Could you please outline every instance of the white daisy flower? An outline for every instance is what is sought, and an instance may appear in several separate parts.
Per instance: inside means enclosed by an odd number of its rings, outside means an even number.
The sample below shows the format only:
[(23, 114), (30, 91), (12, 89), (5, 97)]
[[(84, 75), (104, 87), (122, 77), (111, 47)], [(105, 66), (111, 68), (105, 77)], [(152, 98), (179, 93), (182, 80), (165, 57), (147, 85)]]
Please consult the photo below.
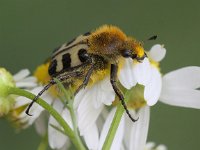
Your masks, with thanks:
[(28, 76), (30, 75), (30, 71), (28, 69), (24, 69), (18, 72), (18, 73), (13, 76), (14, 82), (15, 80), (16, 87), (21, 88), (23, 88), (28, 89), (33, 88), (37, 86), (38, 86), (37, 81), (38, 80), (34, 77), (32, 76)]
[[(144, 89), (144, 100), (148, 103), (146, 104), (150, 106), (154, 104), (159, 100), (164, 103), (176, 106), (195, 108), (200, 108), (200, 101), (199, 103), (200, 96), (200, 92), (198, 89), (200, 86), (200, 67), (187, 67), (176, 70), (169, 73), (168, 73), (162, 77), (160, 72), (158, 67), (157, 69), (158, 62), (155, 60), (160, 61), (164, 58), (166, 51), (164, 47), (160, 45), (157, 45), (153, 46), (149, 53), (149, 56), (152, 62), (151, 65), (152, 76), (150, 80), (150, 83), (145, 86)], [(149, 121), (149, 114), (140, 114), (139, 117), (140, 118), (136, 123), (132, 124), (126, 126), (126, 128), (129, 132), (133, 130), (131, 129), (137, 128), (137, 124), (139, 124), (142, 126), (139, 128), (144, 128), (147, 130), (135, 130), (136, 132), (140, 132), (139, 137), (135, 138), (135, 140), (132, 140), (131, 144), (138, 139), (143, 142), (139, 144), (139, 147), (135, 148), (130, 147), (132, 148), (130, 149), (140, 150), (144, 149), (146, 141)], [(161, 145), (153, 149), (166, 149), (165, 147)], [(131, 133), (130, 137), (131, 136), (136, 136), (139, 134), (135, 133)], [(158, 57), (154, 54), (158, 52)], [(146, 131), (146, 134), (142, 133), (141, 132)], [(146, 109), (141, 107), (140, 112), (142, 109)], [(137, 146), (137, 143), (132, 145)], [(149, 110), (148, 106), (145, 106), (147, 110), (147, 107)], [(127, 120), (127, 122), (131, 122), (129, 121)], [(129, 78), (128, 75), (127, 78)]]
[[(133, 125), (132, 121), (125, 114), (123, 115), (117, 130), (112, 144), (110, 149), (113, 150), (167, 150), (167, 147), (164, 145), (160, 145), (156, 146), (155, 143), (151, 142), (146, 143), (147, 136), (149, 123), (150, 114), (150, 110), (149, 106), (142, 107), (137, 113), (133, 110), (131, 110), (131, 114), (134, 115), (141, 116), (139, 121), (138, 121)], [(113, 108), (109, 113), (106, 109), (104, 109), (98, 120), (98, 123), (94, 123), (93, 125), (87, 132), (91, 133), (90, 134), (86, 134), (84, 138), (88, 149), (93, 150), (101, 150), (104, 143), (109, 130), (115, 113), (117, 108)], [(99, 127), (99, 123), (104, 125), (100, 125)]]
[[(39, 105), (36, 102), (33, 106), (30, 111), (31, 114), (35, 114), (33, 116), (29, 116), (25, 113), (26, 107), (26, 106), (30, 104), (32, 100), (29, 99), (21, 96), (19, 96), (15, 98), (15, 102), (10, 114), (10, 117), (9, 117), (13, 122), (14, 120), (15, 125), (20, 128), (25, 128), (33, 124), (35, 121), (40, 115), (44, 109)], [(40, 92), (43, 88), (43, 86), (41, 86), (37, 83), (37, 79), (35, 77), (31, 76), (28, 75), (30, 75), (30, 71), (27, 69), (23, 69), (13, 76), (14, 81), (16, 85), (16, 87), (21, 88), (22, 88), (29, 91), (34, 94), (36, 94)], [(50, 104), (52, 101), (53, 100), (51, 96), (47, 93), (41, 96)]]
[[(161, 102), (171, 105), (183, 107), (195, 108), (199, 109), (200, 107), (200, 100), (199, 102), (200, 96), (200, 90), (198, 89), (200, 86), (200, 67), (194, 66), (191, 66), (187, 67), (181, 68), (163, 75), (162, 80), (162, 89), (160, 94), (158, 98)], [(155, 57), (157, 56), (153, 56), (152, 51), (157, 51), (158, 56), (163, 56), (167, 52), (166, 51), (161, 45), (157, 45), (157, 47), (153, 47), (150, 52), (150, 57), (151, 55), (153, 60), (163, 60)]]
[[(150, 106), (154, 105), (157, 102), (161, 92), (162, 86), (162, 79), (161, 74), (159, 70), (156, 66), (157, 64), (156, 60), (157, 60), (161, 61), (164, 57), (166, 53), (166, 49), (162, 46), (157, 44), (158, 45), (154, 45), (149, 52), (150, 63), (147, 58), (144, 62), (137, 65), (135, 65), (131, 59), (126, 59), (126, 63), (120, 73), (119, 79), (121, 83), (126, 89), (130, 89), (136, 85), (136, 83), (141, 84), (139, 85), (144, 85), (144, 98), (147, 104)], [(133, 77), (137, 79), (135, 80), (138, 82), (132, 81), (134, 84), (129, 85), (133, 79)], [(152, 60), (156, 63), (152, 63), (151, 61)], [(156, 54), (157, 52), (157, 56)]]
[[(77, 110), (78, 118), (78, 123), (81, 135), (84, 135), (85, 131), (87, 131), (94, 124), (102, 110), (105, 105), (111, 105), (112, 103), (115, 99), (115, 93), (112, 86), (110, 82), (110, 78), (106, 77), (105, 79), (100, 81), (96, 83), (91, 87), (85, 87), (87, 88), (81, 90), (75, 97), (74, 102), (74, 106)], [(152, 70), (149, 62), (147, 58), (141, 63), (133, 63), (133, 60), (132, 62), (133, 66), (129, 63), (130, 59), (127, 59), (124, 67), (121, 71), (119, 77), (120, 82), (121, 82), (123, 86), (125, 84), (129, 89), (133, 86), (134, 86), (138, 83), (139, 83), (145, 86), (149, 84), (149, 81), (151, 77), (151, 69)], [(134, 73), (134, 76), (128, 76), (132, 78), (126, 78), (125, 74), (133, 75), (131, 74)], [(149, 101), (149, 103), (155, 103), (153, 98), (153, 101), (152, 98)], [(147, 76), (145, 70), (149, 72), (150, 72)], [(145, 91), (150, 92), (148, 88), (147, 90)], [(130, 66), (133, 69), (129, 69)], [(126, 81), (124, 80), (129, 79)]]
[[(198, 89), (200, 86), (200, 67), (187, 67), (171, 72), (167, 74), (162, 77), (159, 67), (159, 63), (164, 57), (166, 53), (166, 50), (163, 45), (157, 44), (151, 48), (148, 54), (150, 61), (146, 58), (142, 63), (138, 63), (134, 62), (130, 59), (126, 59), (124, 66), (121, 70), (119, 74), (119, 80), (122, 85), (127, 89), (133, 90), (133, 100), (130, 100), (127, 104), (131, 113), (131, 108), (136, 109), (141, 108), (140, 113), (144, 109), (149, 109), (148, 106), (151, 106), (157, 103), (158, 100), (167, 104), (184, 107), (200, 108), (200, 92)], [(87, 132), (95, 123), (99, 115), (103, 111), (104, 104), (109, 105), (114, 99), (114, 94), (115, 94), (109, 81), (109, 79), (105, 79), (97, 83), (92, 87), (81, 91), (75, 98), (75, 106), (77, 109), (80, 133), (86, 138), (90, 132)], [(141, 126), (138, 128), (145, 128), (144, 133), (143, 134), (139, 133), (142, 136), (140, 141), (139, 147), (134, 148), (137, 150), (144, 149), (148, 132), (149, 116), (147, 112), (146, 113), (142, 112), (144, 113), (139, 114), (139, 120), (135, 123), (130, 124), (129, 128), (125, 125), (129, 132), (133, 130), (132, 137), (137, 136), (138, 134), (135, 129), (136, 134), (133, 129), (138, 127), (134, 124), (138, 124)], [(142, 109), (141, 107), (145, 105), (148, 105)], [(132, 145), (137, 146), (136, 143)], [(138, 137), (135, 139), (140, 139)], [(133, 140), (132, 144), (133, 142), (137, 140)], [(135, 116), (134, 114), (131, 115)]]
[(163, 76), (162, 83), (163, 83), (162, 90), (160, 97), (160, 101), (166, 104), (183, 107), (194, 108), (199, 109), (200, 107), (200, 90), (198, 89), (200, 86), (200, 67), (192, 66), (188, 67), (186, 67), (170, 72)]
[(150, 111), (149, 106), (146, 106), (142, 108), (136, 113), (134, 110), (131, 110), (131, 114), (135, 116), (135, 115), (139, 116), (139, 120), (133, 124), (133, 123), (126, 115), (125, 120), (126, 124), (125, 125), (125, 131), (123, 141), (124, 139), (124, 148), (127, 150), (143, 150), (145, 146), (147, 138), (148, 131), (149, 125), (150, 115)]
[[(115, 113), (116, 111), (115, 107), (111, 112), (104, 117), (103, 116), (103, 121), (104, 123), (102, 127), (100, 127), (95, 123), (92, 124), (90, 128), (90, 129), (85, 130), (85, 134), (83, 136), (88, 149), (93, 150), (101, 150), (105, 141), (107, 135)], [(124, 116), (123, 116), (118, 127), (118, 128), (116, 132), (116, 136), (114, 138), (112, 145), (110, 149), (113, 150), (120, 150), (120, 149), (122, 142), (124, 133), (124, 129), (125, 121)]]
[[(24, 128), (28, 127), (34, 123), (35, 123), (36, 131), (37, 131), (39, 135), (44, 136), (48, 132), (48, 138), (49, 144), (52, 149), (66, 149), (71, 145), (67, 136), (62, 133), (53, 127), (53, 126), (59, 128), (57, 129), (63, 130), (62, 128), (52, 116), (51, 115), (48, 121), (48, 131), (47, 129), (46, 124), (47, 126), (47, 120), (49, 116), (44, 113), (42, 113), (44, 110), (41, 106), (36, 103), (34, 103), (30, 110), (30, 114), (33, 114), (33, 116), (29, 116), (25, 113), (26, 107), (30, 104), (32, 100), (29, 99), (21, 96), (17, 96), (14, 100), (15, 100), (14, 106), (13, 106), (9, 115), (10, 120), (15, 124), (17, 128)], [(15, 82), (16, 87), (25, 89), (32, 93), (36, 95), (43, 89), (43, 86), (39, 85), (37, 81), (36, 77), (30, 76), (29, 77), (30, 73), (28, 69), (23, 69), (13, 76), (14, 84)], [(61, 113), (66, 122), (73, 128), (72, 125), (70, 116), (69, 111), (65, 108), (64, 110), (63, 103), (58, 99), (57, 99), (47, 92), (45, 92), (41, 97), (43, 100), (44, 98), (46, 102), (50, 104), (53, 102), (52, 106), (60, 113)]]
[[(78, 124), (81, 136), (82, 135), (84, 135), (85, 131), (89, 131), (87, 130), (94, 124), (102, 110), (104, 104), (111, 105), (115, 98), (115, 94), (111, 84), (108, 77), (105, 79), (99, 82), (90, 88), (86, 88), (85, 90), (81, 90), (75, 97), (74, 102), (74, 108), (77, 109), (77, 115)], [(106, 86), (106, 90), (105, 88)]]
[[(63, 129), (58, 123), (51, 115), (48, 122), (48, 138), (49, 144), (52, 149), (66, 149), (71, 145), (69, 139), (65, 134), (58, 130), (60, 130), (64, 131)], [(56, 109), (58, 113), (62, 114), (61, 115), (64, 119), (69, 125), (71, 128), (72, 130), (73, 128), (71, 117), (68, 109), (64, 108), (63, 107), (63, 103), (59, 100), (58, 99), (54, 101), (53, 105), (54, 109)], [(54, 128), (55, 126), (56, 128), (56, 129)]]

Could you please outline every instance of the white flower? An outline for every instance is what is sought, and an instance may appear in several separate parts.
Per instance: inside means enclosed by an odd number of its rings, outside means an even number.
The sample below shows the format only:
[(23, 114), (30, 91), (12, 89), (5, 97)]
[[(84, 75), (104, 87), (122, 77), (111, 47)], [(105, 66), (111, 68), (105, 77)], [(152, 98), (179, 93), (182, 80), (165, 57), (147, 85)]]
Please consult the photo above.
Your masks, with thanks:
[[(88, 148), (88, 149), (93, 150), (101, 150), (103, 145), (105, 141), (105, 139), (108, 133), (108, 131), (112, 122), (114, 115), (116, 111), (115, 107), (108, 115), (105, 116), (107, 117), (103, 117), (103, 125), (104, 126), (100, 127), (95, 123), (86, 131), (85, 130), (85, 135), (83, 136), (86, 144)], [(117, 131), (112, 144), (110, 150), (120, 150), (120, 149), (122, 142), (124, 133), (124, 129), (125, 121), (124, 116), (123, 116), (118, 127)]]
[(37, 83), (37, 79), (35, 77), (31, 76), (28, 75), (30, 75), (30, 71), (28, 69), (24, 69), (18, 72), (18, 73), (13, 76), (15, 82), (17, 87), (19, 88), (23, 88), (27, 89), (36, 87), (38, 85)]
[[(11, 119), (15, 121), (14, 123), (19, 127), (21, 128), (25, 128), (33, 124), (35, 121), (40, 115), (44, 109), (39, 105), (36, 103), (32, 106), (30, 110), (30, 114), (33, 114), (33, 116), (29, 116), (25, 113), (26, 107), (24, 107), (30, 104), (32, 100), (29, 99), (21, 96), (17, 96), (19, 97), (16, 97), (14, 106), (11, 113), (12, 117)], [(23, 69), (13, 76), (15, 83), (18, 88), (22, 88), (29, 91), (34, 94), (38, 94), (43, 88), (43, 86), (38, 85), (36, 77), (30, 76), (29, 77), (30, 73), (28, 69)], [(42, 95), (42, 98), (47, 100), (48, 103), (51, 103), (53, 99), (52, 98), (49, 94), (46, 93)]]
[[(48, 122), (48, 138), (49, 144), (52, 149), (59, 149), (63, 148), (65, 149), (70, 146), (70, 142), (68, 137), (63, 133), (54, 128), (55, 127), (59, 129), (64, 131), (63, 129), (58, 123), (51, 115)], [(67, 123), (68, 123), (71, 128), (72, 129), (73, 129), (72, 122), (68, 109), (64, 108), (63, 107), (63, 103), (58, 99), (54, 101), (53, 106), (56, 111), (57, 109), (57, 112), (61, 114), (61, 115)], [(53, 124), (54, 127), (52, 127)]]
[[(145, 147), (148, 130), (149, 118), (148, 106), (154, 105), (159, 100), (167, 104), (178, 106), (196, 108), (200, 108), (200, 92), (198, 89), (200, 86), (200, 67), (187, 67), (171, 72), (167, 74), (162, 77), (159, 68), (159, 63), (164, 57), (166, 53), (166, 49), (161, 45), (154, 45), (148, 54), (150, 62), (146, 59), (141, 63), (135, 63), (130, 59), (126, 59), (124, 67), (121, 70), (119, 76), (120, 83), (127, 89), (131, 89), (133, 87), (137, 84), (144, 85), (144, 91), (143, 95), (147, 105), (149, 105), (145, 107), (140, 109), (139, 114), (139, 120), (135, 123), (125, 124), (125, 130), (128, 130), (131, 135), (128, 135), (129, 139), (136, 139), (131, 141), (130, 145), (126, 144), (127, 149), (132, 149), (141, 150)], [(79, 98), (75, 99), (76, 106), (78, 109), (78, 115), (80, 123), (79, 126), (81, 132), (84, 137), (87, 137), (90, 132), (87, 132), (90, 127), (94, 126), (97, 119), (100, 113), (102, 112), (105, 101), (101, 99), (112, 95), (109, 92), (113, 93), (111, 85), (109, 85), (109, 80), (105, 78), (105, 80), (98, 83), (89, 89), (87, 88), (80, 93)], [(136, 133), (142, 130), (136, 130), (136, 128), (144, 128), (143, 133)], [(103, 86), (106, 88), (105, 92), (101, 92)], [(104, 82), (106, 82), (108, 86), (104, 86)], [(94, 88), (93, 92), (90, 92), (92, 88)], [(135, 116), (131, 110), (129, 111), (132, 112), (132, 116)], [(132, 144), (135, 142), (140, 144)], [(95, 104), (96, 101), (99, 104)], [(111, 102), (109, 100), (108, 104)]]
[[(159, 70), (154, 63), (158, 63), (154, 61), (151, 65), (152, 76), (150, 80), (150, 83), (148, 84), (144, 87), (144, 99), (147, 101), (147, 105), (152, 105), (159, 100), (164, 103), (176, 106), (195, 108), (200, 108), (200, 92), (198, 89), (200, 86), (200, 67), (196, 67), (194, 66), (182, 68), (168, 73), (161, 78), (161, 74), (160, 74)], [(149, 55), (153, 61), (159, 60), (160, 62), (164, 56), (166, 52), (166, 50), (160, 45), (156, 45), (150, 50)], [(148, 131), (148, 127), (147, 127), (149, 120), (149, 118), (144, 114), (140, 114), (139, 117), (141, 118), (134, 124), (131, 124), (126, 126), (126, 128), (129, 132), (130, 134), (131, 129), (136, 128), (135, 124), (145, 122), (144, 121), (146, 117), (146, 123), (142, 125), (141, 123), (141, 128), (145, 128), (147, 132)], [(140, 148), (138, 146), (135, 150), (142, 150), (145, 145), (147, 135), (140, 133), (140, 136), (136, 138), (141, 140), (139, 142), (143, 141), (143, 143), (139, 144)], [(165, 147), (161, 145), (153, 149), (166, 149)], [(137, 133), (132, 133), (131, 136), (137, 136)], [(155, 52), (159, 54), (156, 57)], [(139, 120), (144, 117), (144, 120)], [(139, 137), (143, 135), (144, 136), (140, 139), (141, 138)], [(131, 142), (134, 143), (135, 139)], [(139, 132), (141, 131), (137, 130), (135, 131)], [(137, 146), (138, 145), (136, 143), (135, 146)], [(127, 78), (129, 78), (128, 75)], [(145, 108), (140, 108), (143, 109)]]
[(162, 83), (163, 81), (162, 91), (160, 97), (160, 101), (167, 104), (171, 105), (184, 107), (195, 108), (199, 109), (200, 107), (200, 90), (197, 89), (200, 87), (200, 67), (192, 66), (189, 67), (185, 67), (171, 72), (163, 76)]
[[(82, 136), (91, 128), (97, 119), (102, 110), (105, 105), (111, 105), (112, 103), (115, 99), (115, 93), (111, 84), (110, 81), (109, 77), (106, 77), (105, 79), (96, 83), (91, 87), (85, 87), (87, 88), (81, 90), (75, 97), (74, 104), (74, 106), (77, 110), (78, 120), (78, 124), (80, 132)], [(145, 91), (145, 95), (151, 97), (148, 102), (149, 102), (149, 104), (155, 103), (155, 98), (156, 100), (158, 94), (152, 98), (151, 90), (147, 85), (153, 84), (148, 81), (150, 80), (153, 73), (157, 75), (158, 76), (160, 76), (153, 72), (149, 62), (147, 58), (141, 63), (133, 63), (133, 59), (126, 59), (125, 64), (125, 65), (120, 72), (119, 79), (122, 84), (123, 85), (129, 89), (137, 83), (141, 84), (147, 87)], [(154, 87), (158, 84), (154, 85), (155, 84), (150, 85)], [(146, 71), (148, 72), (150, 73), (146, 73)], [(126, 74), (128, 74), (127, 76), (126, 78)], [(133, 76), (131, 75), (134, 74)]]
[[(198, 89), (200, 86), (200, 67), (194, 66), (188, 66), (190, 67), (185, 67), (168, 73), (162, 77), (162, 88), (161, 93), (159, 96), (159, 100), (164, 103), (176, 106), (185, 107), (196, 108), (200, 109), (200, 92)], [(167, 51), (161, 46), (157, 46), (156, 49), (157, 53), (159, 57), (164, 55)], [(150, 56), (154, 57), (151, 59), (158, 60), (162, 60), (151, 54), (154, 49), (150, 51)]]
[[(151, 106), (155, 104), (157, 102), (160, 95), (162, 84), (161, 74), (160, 74), (159, 70), (152, 65), (150, 63), (148, 59), (146, 59), (142, 62), (144, 63), (138, 63), (136, 66), (133, 62), (132, 59), (126, 59), (126, 61), (125, 65), (120, 72), (120, 74), (119, 79), (121, 83), (126, 89), (130, 89), (136, 85), (136, 83), (141, 84), (139, 85), (144, 85), (144, 97), (148, 105)], [(129, 84), (132, 83), (134, 84)]]
[[(16, 98), (16, 101), (13, 110), (14, 114), (17, 114), (16, 118), (17, 122), (20, 126), (20, 127), (25, 128), (35, 123), (36, 131), (37, 131), (39, 135), (43, 136), (46, 134), (47, 130), (46, 124), (47, 118), (48, 116), (44, 113), (42, 113), (44, 109), (39, 105), (36, 103), (34, 103), (30, 110), (30, 114), (32, 114), (32, 116), (28, 116), (25, 112), (26, 109), (24, 109), (18, 113), (18, 110), (22, 107), (29, 105), (32, 100), (29, 99), (21, 96), (20, 96)], [(52, 149), (65, 149), (69, 147), (70, 143), (68, 137), (53, 127), (56, 127), (60, 129), (60, 130), (64, 130), (63, 129), (52, 116), (50, 116), (48, 122), (48, 134), (49, 144)], [(36, 95), (43, 89), (43, 86), (39, 85), (36, 78), (32, 76), (29, 76), (30, 72), (26, 69), (22, 70), (13, 77), (15, 81), (17, 87), (22, 88), (23, 88)], [(59, 114), (60, 112), (64, 119), (70, 126), (72, 129), (72, 124), (70, 114), (68, 110), (69, 109), (64, 108), (63, 105), (60, 100), (53, 97), (47, 92), (46, 92), (40, 97), (43, 99), (48, 103), (52, 105), (57, 111)]]
[[(147, 136), (149, 123), (150, 111), (149, 106), (147, 106), (140, 109), (137, 113), (133, 110), (130, 111), (132, 115), (134, 115), (141, 116), (139, 120), (133, 124), (133, 123), (125, 114), (123, 115), (117, 130), (112, 144), (110, 149), (113, 150), (167, 150), (166, 146), (165, 145), (161, 145), (155, 146), (155, 143), (151, 142), (146, 143)], [(85, 141), (88, 148), (88, 149), (93, 150), (101, 150), (103, 145), (112, 121), (117, 108), (113, 108), (109, 113), (106, 109), (104, 109), (98, 120), (98, 123), (94, 124), (93, 125), (87, 132), (89, 133), (84, 136)]]
[(74, 102), (74, 106), (77, 110), (77, 115), (78, 124), (81, 136), (82, 135), (84, 135), (85, 131), (86, 131), (94, 124), (102, 110), (104, 104), (111, 105), (115, 98), (115, 94), (111, 84), (109, 80), (109, 78), (107, 78), (103, 80), (94, 85), (93, 87), (82, 90), (75, 96)]
[(131, 110), (132, 115), (134, 115), (135, 117), (136, 113), (138, 117), (139, 115), (139, 120), (137, 122), (133, 123), (127, 116), (125, 117), (126, 119), (125, 129), (124, 140), (125, 145), (124, 146), (126, 150), (144, 150), (144, 145), (145, 147), (148, 132), (150, 116), (150, 110), (149, 106), (144, 106), (146, 107), (141, 108), (137, 114), (134, 110)]

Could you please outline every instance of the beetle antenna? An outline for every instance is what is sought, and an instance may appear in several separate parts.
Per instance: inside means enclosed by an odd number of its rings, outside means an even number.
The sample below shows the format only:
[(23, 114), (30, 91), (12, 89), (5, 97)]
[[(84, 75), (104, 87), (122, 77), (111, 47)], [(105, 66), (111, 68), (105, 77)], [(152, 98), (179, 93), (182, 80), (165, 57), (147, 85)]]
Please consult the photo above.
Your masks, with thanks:
[(154, 35), (147, 39), (148, 41), (151, 40), (156, 40), (157, 39), (157, 35)]

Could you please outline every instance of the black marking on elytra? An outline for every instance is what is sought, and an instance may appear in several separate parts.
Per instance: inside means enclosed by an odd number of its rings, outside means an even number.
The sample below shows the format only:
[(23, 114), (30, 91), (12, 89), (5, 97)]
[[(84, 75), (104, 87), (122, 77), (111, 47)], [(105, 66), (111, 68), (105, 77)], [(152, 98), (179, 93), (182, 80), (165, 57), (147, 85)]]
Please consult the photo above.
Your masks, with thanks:
[(87, 32), (83, 34), (83, 36), (87, 36), (91, 34), (91, 32)]
[(55, 59), (50, 63), (49, 69), (48, 67), (48, 72), (51, 77), (53, 75), (56, 74), (57, 62)]
[(63, 52), (69, 50), (74, 47), (78, 45), (83, 44), (84, 44), (84, 45), (89, 43), (85, 42), (81, 41), (81, 42), (75, 44), (66, 48), (61, 50), (57, 53), (52, 56), (52, 60), (54, 58)]
[(67, 53), (62, 56), (63, 69), (61, 70), (68, 68), (72, 67), (71, 66), (71, 57), (69, 53)]
[(89, 56), (86, 49), (81, 49), (78, 51), (78, 55), (81, 62), (86, 62), (89, 58)]
[(75, 38), (73, 39), (66, 44), (66, 46), (70, 45), (72, 43), (77, 39)]

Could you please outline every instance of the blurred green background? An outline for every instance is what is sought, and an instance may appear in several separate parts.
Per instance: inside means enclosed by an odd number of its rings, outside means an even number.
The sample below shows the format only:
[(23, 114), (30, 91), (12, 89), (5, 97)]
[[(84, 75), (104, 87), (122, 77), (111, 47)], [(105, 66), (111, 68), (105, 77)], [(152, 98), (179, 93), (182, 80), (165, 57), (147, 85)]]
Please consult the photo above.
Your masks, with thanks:
[[(0, 0), (0, 65), (15, 73), (23, 68), (28, 68), (32, 71), (48, 57), (50, 56), (53, 49), (63, 43), (81, 34), (96, 28), (104, 24), (111, 24), (119, 26), (124, 32), (135, 37), (140, 40), (144, 40), (155, 34), (158, 35), (158, 40), (146, 43), (145, 48), (149, 49), (153, 44), (157, 43), (164, 44), (167, 50), (166, 58), (161, 62), (162, 72), (165, 73), (178, 68), (191, 65), (200, 65), (199, 54), (200, 56), (200, 8), (200, 1), (196, 0), (170, 0), (166, 1), (158, 0), (141, 1), (127, 0), (103, 0), (99, 1), (95, 0), (86, 1), (66, 0), (11, 0)], [(151, 120), (148, 141), (154, 141), (159, 144), (160, 143), (166, 144), (169, 150), (200, 150), (200, 110), (181, 108), (165, 105), (160, 103), (151, 109)], [(35, 132), (33, 127), (23, 131), (18, 135), (6, 120), (0, 119), (0, 150), (10, 150), (14, 149), (23, 150), (35, 150), (40, 142), (40, 138)]]

